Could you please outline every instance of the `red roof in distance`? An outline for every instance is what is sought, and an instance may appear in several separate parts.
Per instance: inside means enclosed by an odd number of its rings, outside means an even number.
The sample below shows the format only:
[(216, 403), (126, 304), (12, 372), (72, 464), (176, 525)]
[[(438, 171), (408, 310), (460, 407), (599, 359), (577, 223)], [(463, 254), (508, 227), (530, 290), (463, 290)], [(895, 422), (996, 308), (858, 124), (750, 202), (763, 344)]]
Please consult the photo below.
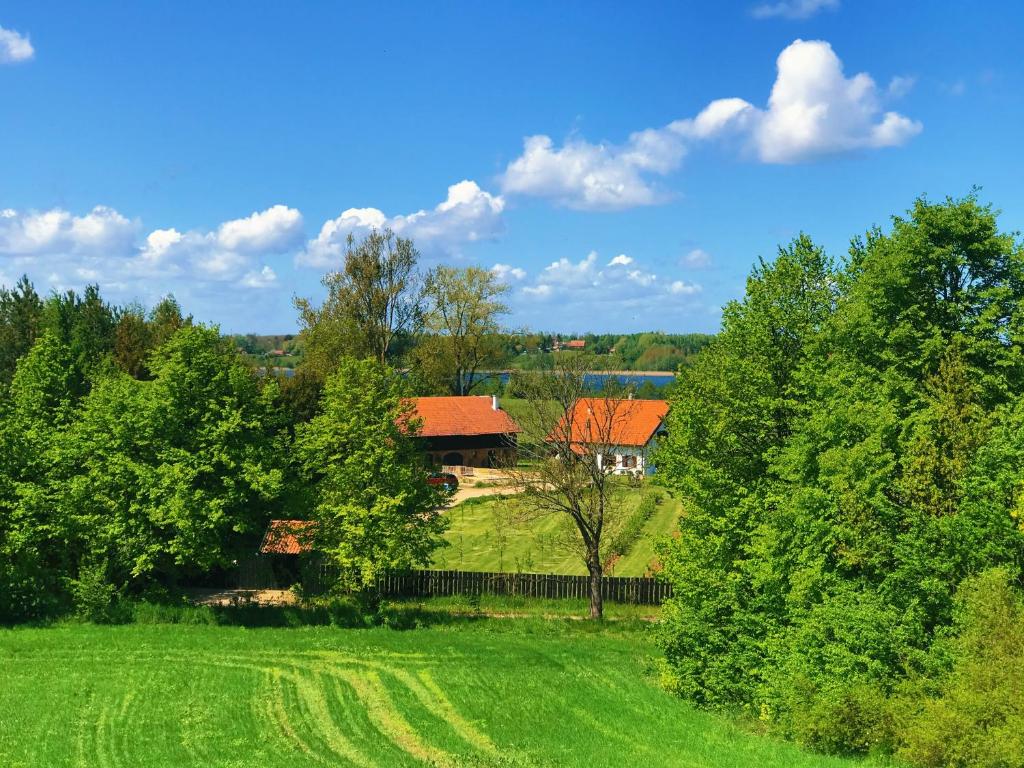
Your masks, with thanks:
[(421, 421), (419, 436), (424, 437), (458, 436), (496, 434), (510, 434), (522, 432), (520, 426), (503, 410), (497, 406), (497, 399), (490, 396), (451, 396), (449, 397), (421, 397), (409, 399), (414, 408), (410, 417)]
[(564, 439), (565, 431), (571, 431), (571, 443), (585, 445), (597, 443), (612, 446), (630, 446), (643, 447), (653, 437), (669, 410), (669, 402), (661, 400), (619, 399), (601, 398), (580, 398), (575, 404), (571, 412), (566, 414), (548, 439)]

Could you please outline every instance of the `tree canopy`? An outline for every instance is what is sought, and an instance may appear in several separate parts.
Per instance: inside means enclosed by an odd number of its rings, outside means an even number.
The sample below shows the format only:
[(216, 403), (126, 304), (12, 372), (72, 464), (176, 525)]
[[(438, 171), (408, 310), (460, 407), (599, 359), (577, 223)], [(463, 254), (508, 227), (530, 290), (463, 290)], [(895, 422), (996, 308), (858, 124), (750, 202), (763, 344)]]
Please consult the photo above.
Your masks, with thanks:
[(745, 297), (725, 308), (722, 330), (693, 367), (681, 371), (658, 464), (660, 479), (686, 499), (679, 537), (662, 548), (665, 576), (675, 585), (675, 596), (665, 608), (661, 636), (677, 690), (705, 705), (750, 707), (790, 735), (823, 748), (844, 751), (894, 745), (891, 726), (899, 683), (941, 667), (935, 643), (951, 625), (958, 585), (988, 568), (1001, 567), (1017, 580), (1024, 565), (1024, 537), (1016, 519), (1024, 473), (1016, 436), (1021, 400), (1021, 323), (1024, 316), (1024, 252), (1013, 237), (999, 232), (995, 212), (972, 196), (936, 203), (922, 199), (886, 233), (876, 228), (854, 242), (845, 263), (836, 267), (806, 236), (799, 237), (771, 263), (760, 262), (749, 278)]

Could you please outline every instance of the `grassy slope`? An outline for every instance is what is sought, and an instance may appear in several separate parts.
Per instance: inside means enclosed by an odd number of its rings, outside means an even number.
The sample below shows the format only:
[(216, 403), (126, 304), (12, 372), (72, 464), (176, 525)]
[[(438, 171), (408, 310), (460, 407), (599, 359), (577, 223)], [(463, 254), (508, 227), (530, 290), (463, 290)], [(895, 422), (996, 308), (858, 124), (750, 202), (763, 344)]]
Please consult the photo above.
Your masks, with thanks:
[[(517, 525), (500, 522), (514, 514), (517, 504), (515, 497), (483, 497), (469, 500), (452, 508), (448, 513), (453, 524), (445, 536), (450, 546), (439, 550), (434, 559), (434, 567), (458, 570), (493, 571), (516, 571), (569, 574), (584, 574), (585, 570), (578, 556), (568, 552), (556, 544), (566, 519), (554, 516)], [(655, 556), (654, 543), (656, 539), (669, 534), (675, 529), (680, 507), (678, 502), (662, 492), (664, 501), (647, 525), (629, 553), (615, 565), (614, 576), (642, 576)], [(628, 514), (636, 509), (641, 497), (641, 490), (630, 489), (623, 500)], [(503, 532), (505, 540), (504, 549), (498, 545)]]
[(346, 765), (557, 766), (661, 766), (789, 768), (853, 765), (844, 761), (807, 755), (794, 747), (758, 738), (715, 716), (700, 713), (654, 686), (649, 668), (652, 649), (635, 621), (597, 627), (582, 622), (493, 619), (405, 631), (319, 627), (284, 629), (166, 625), (107, 627), (74, 625), (0, 632), (0, 765), (7, 766), (282, 766)]

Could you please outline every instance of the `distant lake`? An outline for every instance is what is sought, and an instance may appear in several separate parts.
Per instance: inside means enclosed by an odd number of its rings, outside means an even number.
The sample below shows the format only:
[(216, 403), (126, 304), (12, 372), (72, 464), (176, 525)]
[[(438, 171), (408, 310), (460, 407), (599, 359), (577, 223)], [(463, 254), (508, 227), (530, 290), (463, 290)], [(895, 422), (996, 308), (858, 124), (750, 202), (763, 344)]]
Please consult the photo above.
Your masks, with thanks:
[[(668, 372), (642, 372), (620, 371), (609, 371), (607, 372), (596, 372), (584, 375), (584, 384), (590, 389), (600, 389), (608, 380), (616, 380), (621, 385), (632, 385), (639, 386), (649, 381), (654, 386), (660, 388), (675, 382), (675, 374)], [(492, 378), (497, 376), (503, 384), (508, 382), (510, 375), (510, 371), (501, 371), (497, 372), (482, 372), (475, 375), (474, 380), (478, 381), (484, 378)]]
[[(640, 372), (616, 371), (614, 372), (597, 372), (586, 374), (584, 381), (586, 386), (593, 389), (600, 389), (608, 379), (617, 380), (620, 385), (632, 385), (639, 386), (649, 381), (655, 387), (661, 388), (675, 381), (675, 374), (667, 372)], [(480, 372), (473, 377), (476, 381), (497, 376), (503, 383), (507, 383), (510, 376), (510, 371), (501, 371), (492, 373)], [(296, 374), (293, 368), (276, 367), (269, 369), (275, 374), (290, 378)], [(262, 374), (266, 372), (266, 367), (257, 369)]]

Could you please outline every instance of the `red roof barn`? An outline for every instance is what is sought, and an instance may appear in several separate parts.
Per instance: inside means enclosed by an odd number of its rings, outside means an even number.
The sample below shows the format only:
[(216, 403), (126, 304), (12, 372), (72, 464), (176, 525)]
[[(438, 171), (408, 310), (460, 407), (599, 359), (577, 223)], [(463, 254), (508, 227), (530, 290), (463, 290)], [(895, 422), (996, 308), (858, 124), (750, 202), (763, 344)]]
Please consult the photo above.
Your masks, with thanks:
[(483, 467), (497, 466), (516, 461), (516, 437), (522, 428), (500, 407), (497, 396), (467, 396), (462, 397), (423, 397), (411, 399), (413, 410), (411, 417), (420, 421), (419, 437), (423, 439), (427, 453), (435, 464)]

